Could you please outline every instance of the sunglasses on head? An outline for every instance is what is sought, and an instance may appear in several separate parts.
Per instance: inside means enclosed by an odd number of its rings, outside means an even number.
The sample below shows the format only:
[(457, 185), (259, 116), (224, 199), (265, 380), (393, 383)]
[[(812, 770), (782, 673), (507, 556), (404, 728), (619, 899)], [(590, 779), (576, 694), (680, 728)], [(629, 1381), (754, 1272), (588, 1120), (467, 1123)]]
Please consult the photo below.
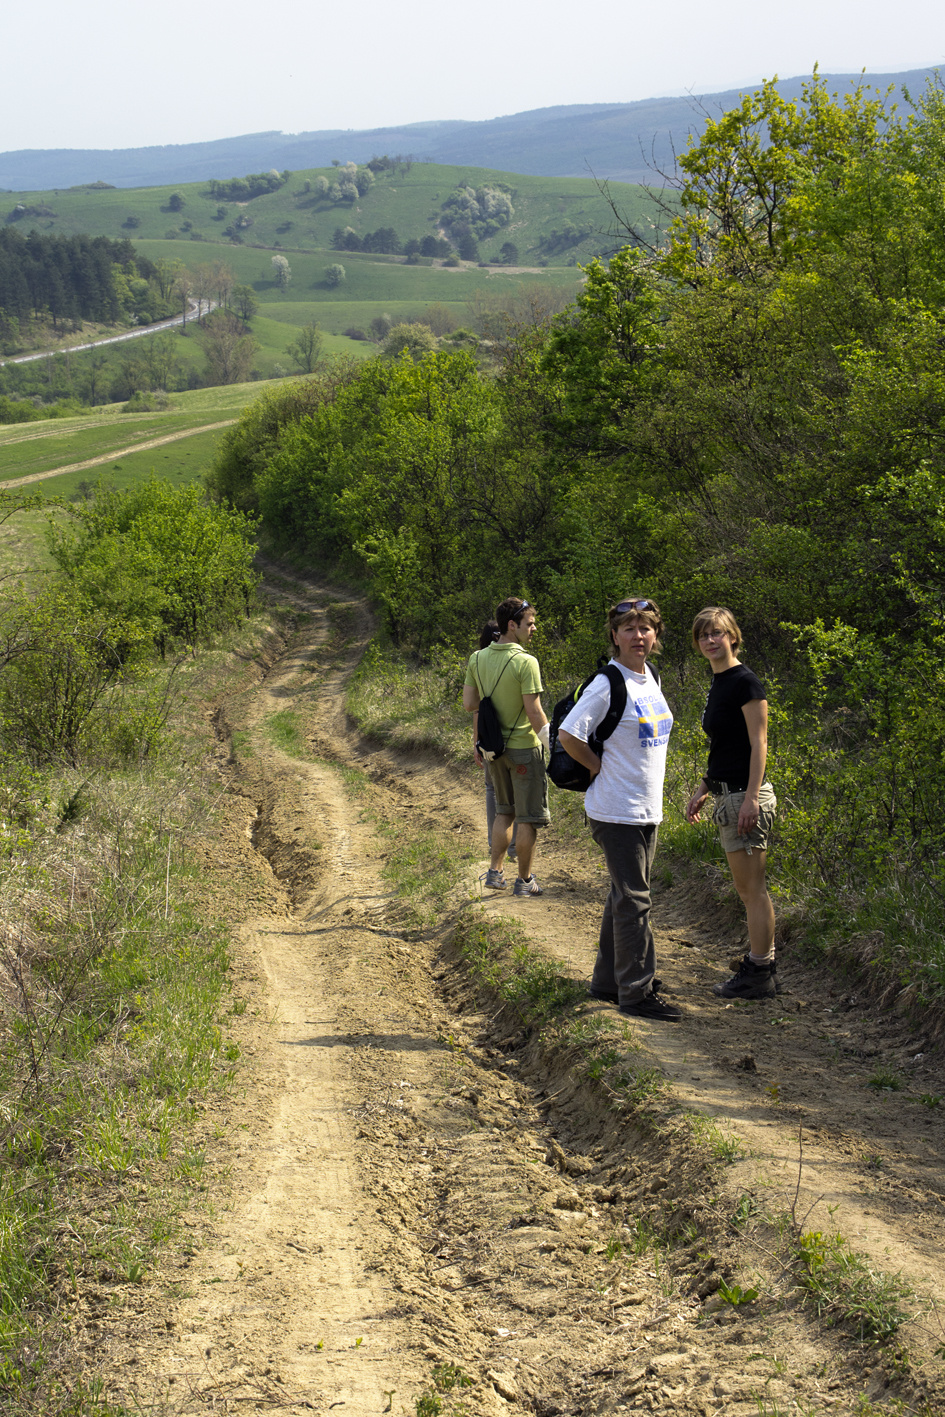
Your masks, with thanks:
[(653, 608), (652, 603), (646, 599), (639, 599), (619, 602), (614, 608), (614, 613), (622, 614), (632, 610), (643, 611)]
[(525, 600), (517, 611), (513, 615), (511, 618), (515, 620), (519, 624), (522, 616), (527, 610), (532, 608), (529, 602)]

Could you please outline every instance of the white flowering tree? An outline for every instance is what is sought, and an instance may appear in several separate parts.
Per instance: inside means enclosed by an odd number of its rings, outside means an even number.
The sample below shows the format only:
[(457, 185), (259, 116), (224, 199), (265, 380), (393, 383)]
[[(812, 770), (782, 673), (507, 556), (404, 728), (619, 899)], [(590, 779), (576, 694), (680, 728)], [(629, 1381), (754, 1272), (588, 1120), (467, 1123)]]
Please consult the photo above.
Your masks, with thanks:
[(281, 292), (285, 292), (291, 280), (291, 269), (288, 259), (280, 254), (276, 254), (271, 259), (275, 280)]

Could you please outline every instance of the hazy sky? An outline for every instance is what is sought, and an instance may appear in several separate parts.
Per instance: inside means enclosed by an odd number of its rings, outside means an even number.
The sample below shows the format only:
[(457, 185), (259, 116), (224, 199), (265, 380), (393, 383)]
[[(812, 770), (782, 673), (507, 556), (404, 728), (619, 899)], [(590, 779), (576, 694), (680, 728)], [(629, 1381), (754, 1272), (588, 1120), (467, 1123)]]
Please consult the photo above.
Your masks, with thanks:
[(111, 148), (191, 142), (267, 130), (356, 129), (438, 119), (483, 119), (557, 104), (617, 102), (754, 85), (764, 77), (809, 74), (816, 62), (824, 72), (889, 72), (945, 64), (945, 27), (941, 0), (798, 0), (782, 7), (759, 0), (674, 0), (662, 5), (603, 0), (581, 5), (569, 0), (501, 0), (476, 6), (417, 0), (407, 5), (378, 0), (328, 6), (291, 0), (271, 8), (244, 0), (168, 0), (147, 7), (123, 0), (46, 0), (36, 12), (7, 5), (2, 30), (6, 59), (0, 98), (0, 152), (25, 148)]

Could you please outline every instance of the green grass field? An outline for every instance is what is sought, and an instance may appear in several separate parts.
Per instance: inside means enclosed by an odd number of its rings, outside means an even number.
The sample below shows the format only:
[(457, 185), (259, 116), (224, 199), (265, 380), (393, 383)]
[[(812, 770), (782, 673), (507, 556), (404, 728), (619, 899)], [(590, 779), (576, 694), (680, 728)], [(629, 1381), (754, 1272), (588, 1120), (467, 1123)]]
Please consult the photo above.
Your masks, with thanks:
[[(256, 381), (232, 386), (194, 390), (172, 396), (173, 407), (166, 412), (122, 415), (118, 404), (97, 410), (90, 417), (0, 427), (0, 488), (10, 480), (102, 455), (107, 460), (92, 468), (54, 476), (21, 489), (25, 495), (37, 494), (50, 502), (73, 499), (83, 487), (103, 479), (109, 486), (124, 488), (155, 474), (178, 487), (199, 479), (213, 455), (226, 428), (200, 432), (207, 425), (236, 419), (244, 406), (261, 393), (268, 383)], [(39, 508), (19, 512), (0, 524), (0, 577), (24, 578), (29, 585), (52, 568), (44, 540), (49, 511)], [(154, 448), (135, 450), (135, 445), (173, 433), (182, 433), (186, 436)]]
[[(82, 485), (106, 476), (112, 485), (128, 486), (153, 472), (178, 484), (198, 479), (212, 456), (226, 428), (203, 431), (209, 425), (226, 423), (239, 417), (240, 410), (268, 385), (257, 381), (244, 384), (183, 392), (171, 396), (171, 408), (159, 413), (121, 414), (119, 405), (106, 406), (85, 417), (0, 427), (0, 484), (98, 457), (108, 459), (95, 467), (48, 478), (23, 489), (50, 498), (72, 497)], [(175, 433), (187, 436), (154, 448), (137, 450), (137, 445)]]
[[(592, 179), (535, 177), (481, 168), (415, 163), (407, 175), (383, 175), (357, 202), (331, 202), (303, 189), (321, 174), (331, 181), (337, 177), (333, 167), (295, 172), (280, 190), (240, 203), (221, 203), (210, 196), (205, 182), (153, 188), (91, 190), (85, 188), (4, 195), (3, 213), (9, 219), (18, 203), (53, 215), (23, 215), (16, 224), (24, 233), (31, 228), (72, 234), (87, 232), (140, 242), (171, 238), (182, 259), (199, 259), (202, 244), (220, 242), (223, 230), (241, 216), (252, 223), (242, 233), (244, 244), (284, 249), (290, 257), (293, 250), (329, 247), (334, 228), (350, 226), (360, 234), (391, 226), (403, 241), (436, 231), (443, 201), (460, 185), (480, 186), (500, 183), (511, 190), (514, 212), (511, 224), (480, 244), (482, 259), (495, 259), (504, 240), (514, 241), (524, 264), (533, 264), (543, 255), (552, 266), (587, 259), (618, 244), (610, 235), (615, 221), (607, 201)], [(632, 222), (646, 222), (650, 204), (644, 189), (614, 182), (609, 189), (619, 208)], [(588, 232), (578, 244), (550, 252), (540, 241), (567, 222)], [(185, 198), (181, 212), (170, 211), (169, 198), (176, 191)], [(215, 219), (221, 204), (226, 208), (223, 218)], [(125, 226), (129, 218), (141, 224)]]
[(86, 418), (54, 420), (9, 426), (0, 429), (0, 481), (6, 482), (102, 456), (146, 441), (237, 416), (236, 412), (228, 411), (217, 417), (207, 414), (176, 411), (123, 415), (110, 409), (103, 414), (98, 411)]

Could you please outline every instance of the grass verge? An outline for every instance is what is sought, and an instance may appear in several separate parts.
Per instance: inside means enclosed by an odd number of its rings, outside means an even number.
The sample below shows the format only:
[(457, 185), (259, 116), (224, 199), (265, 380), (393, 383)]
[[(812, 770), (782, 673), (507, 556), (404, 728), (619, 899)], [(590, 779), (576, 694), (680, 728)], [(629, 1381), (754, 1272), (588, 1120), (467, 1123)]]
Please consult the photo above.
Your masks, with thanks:
[[(200, 707), (209, 682), (228, 657), (224, 646), (184, 669), (175, 709), (176, 729), (162, 756), (134, 770), (35, 776), (29, 800), (19, 799), (17, 830), (3, 833), (0, 864), (0, 1378), (5, 1411), (77, 1416), (110, 1411), (97, 1374), (98, 1314), (116, 1317), (156, 1280), (156, 1258), (177, 1236), (180, 1210), (200, 1201), (207, 1185), (200, 1097), (227, 1085), (234, 1079), (240, 1049), (224, 1034), (229, 961), (227, 931), (210, 910), (197, 847), (213, 817), (214, 784), (202, 768), (206, 747)], [(240, 643), (262, 630), (239, 630)]]

